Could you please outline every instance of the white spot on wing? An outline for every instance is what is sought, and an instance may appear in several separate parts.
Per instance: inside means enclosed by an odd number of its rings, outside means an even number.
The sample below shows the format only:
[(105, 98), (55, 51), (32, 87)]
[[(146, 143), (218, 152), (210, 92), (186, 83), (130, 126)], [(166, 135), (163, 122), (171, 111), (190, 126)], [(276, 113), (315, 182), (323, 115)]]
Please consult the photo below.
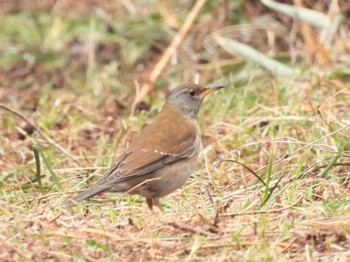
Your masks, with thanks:
[(155, 148), (154, 152), (165, 156), (175, 156), (173, 157), (178, 156), (180, 155), (178, 154), (174, 154), (161, 151), (160, 151), (156, 149)]

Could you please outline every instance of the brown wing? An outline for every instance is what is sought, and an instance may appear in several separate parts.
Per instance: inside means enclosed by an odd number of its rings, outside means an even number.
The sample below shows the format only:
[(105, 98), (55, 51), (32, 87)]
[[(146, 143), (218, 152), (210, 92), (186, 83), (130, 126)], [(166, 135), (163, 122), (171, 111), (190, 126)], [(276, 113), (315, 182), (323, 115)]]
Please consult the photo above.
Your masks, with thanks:
[(108, 184), (112, 184), (128, 180), (154, 171), (162, 167), (167, 164), (174, 162), (182, 158), (187, 158), (192, 156), (195, 152), (198, 146), (199, 138), (194, 120), (190, 119), (179, 118), (175, 116), (176, 112), (164, 110), (155, 121), (155, 122), (145, 129), (132, 147), (122, 154), (115, 165), (110, 168), (96, 185)]

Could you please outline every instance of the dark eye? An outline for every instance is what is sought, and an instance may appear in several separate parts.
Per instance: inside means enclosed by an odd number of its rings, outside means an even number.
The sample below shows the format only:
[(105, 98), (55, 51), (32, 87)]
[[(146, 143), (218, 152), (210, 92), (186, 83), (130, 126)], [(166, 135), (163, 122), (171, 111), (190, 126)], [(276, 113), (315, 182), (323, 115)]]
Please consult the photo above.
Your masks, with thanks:
[(196, 91), (194, 90), (190, 90), (188, 94), (193, 97), (194, 96), (196, 95)]

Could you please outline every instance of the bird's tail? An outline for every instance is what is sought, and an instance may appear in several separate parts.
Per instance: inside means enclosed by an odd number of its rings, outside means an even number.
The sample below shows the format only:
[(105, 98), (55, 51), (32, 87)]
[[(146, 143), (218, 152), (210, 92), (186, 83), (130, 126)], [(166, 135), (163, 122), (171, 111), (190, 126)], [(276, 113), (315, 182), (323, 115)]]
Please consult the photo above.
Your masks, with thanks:
[(89, 198), (95, 195), (106, 191), (110, 189), (112, 187), (109, 185), (100, 185), (91, 188), (85, 191), (80, 193), (74, 197), (69, 199), (67, 199), (62, 203), (67, 206), (71, 206), (81, 201)]

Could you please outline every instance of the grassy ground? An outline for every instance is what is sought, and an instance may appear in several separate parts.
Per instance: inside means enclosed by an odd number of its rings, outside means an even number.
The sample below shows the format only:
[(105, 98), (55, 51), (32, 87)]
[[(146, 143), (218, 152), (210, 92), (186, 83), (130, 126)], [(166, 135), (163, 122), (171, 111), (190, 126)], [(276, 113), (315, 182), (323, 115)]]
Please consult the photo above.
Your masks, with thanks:
[[(247, 261), (350, 261), (350, 71), (349, 22), (345, 19), (325, 49), (311, 50), (304, 36), (310, 36), (301, 25), (264, 7), (232, 2), (217, 4), (213, 1), (208, 2), (197, 17), (195, 25), (182, 43), (177, 53), (156, 83), (155, 89), (137, 107), (135, 117), (129, 117), (131, 104), (142, 82), (172, 40), (191, 8), (192, 4), (185, 1), (178, 5), (171, 2), (162, 9), (155, 3), (148, 5), (127, 5), (128, 1), (121, 1), (117, 14), (97, 9), (81, 17), (78, 10), (66, 16), (64, 11), (20, 11), (0, 17), (0, 199), (0, 261), (84, 260), (93, 261), (178, 260)], [(226, 87), (208, 98), (203, 105), (199, 119), (202, 132), (203, 149), (196, 172), (181, 189), (161, 200), (164, 210), (150, 213), (144, 200), (139, 197), (119, 194), (103, 194), (84, 204), (70, 208), (60, 205), (64, 199), (87, 187), (110, 166), (118, 155), (159, 111), (168, 91), (179, 83), (195, 79), (204, 84), (225, 83)], [(291, 76), (275, 75), (244, 59), (230, 54), (216, 43), (213, 32), (245, 43), (298, 69), (300, 73)], [(320, 32), (313, 29), (311, 36), (318, 40)], [(327, 12), (325, 8), (315, 4), (315, 10)], [(267, 21), (273, 26), (260, 28)], [(176, 21), (169, 19), (169, 9)], [(246, 27), (233, 26), (245, 22)], [(62, 147), (57, 148), (50, 138)]]

